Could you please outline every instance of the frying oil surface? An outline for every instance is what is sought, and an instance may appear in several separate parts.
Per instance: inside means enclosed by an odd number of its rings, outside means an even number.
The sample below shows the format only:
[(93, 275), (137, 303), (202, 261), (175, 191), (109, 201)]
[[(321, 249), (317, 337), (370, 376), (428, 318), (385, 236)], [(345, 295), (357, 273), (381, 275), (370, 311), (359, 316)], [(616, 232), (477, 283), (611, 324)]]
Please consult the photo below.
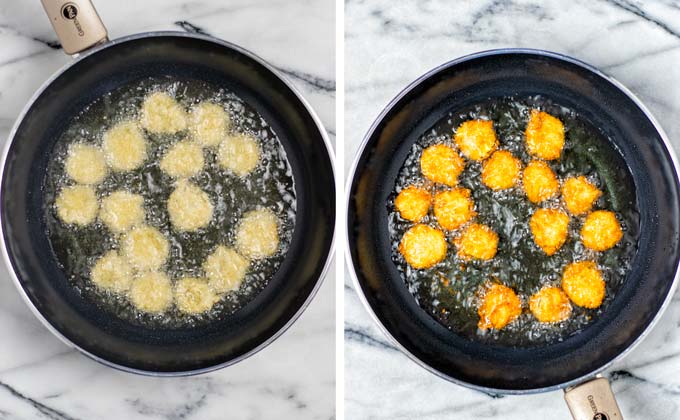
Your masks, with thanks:
[[(603, 134), (572, 111), (540, 97), (518, 99), (512, 97), (495, 99), (461, 111), (451, 112), (418, 139), (398, 175), (394, 191), (387, 205), (393, 259), (409, 289), (421, 307), (446, 327), (458, 334), (479, 341), (514, 346), (529, 346), (559, 341), (580, 331), (608, 308), (629, 272), (636, 249), (639, 232), (639, 218), (633, 181), (623, 158)], [(446, 189), (427, 180), (421, 173), (420, 157), (424, 149), (435, 144), (453, 145), (452, 137), (455, 130), (462, 122), (475, 119), (492, 120), (500, 143), (499, 148), (510, 152), (521, 160), (524, 166), (532, 160), (526, 150), (524, 133), (532, 108), (538, 108), (558, 118), (564, 123), (565, 145), (560, 159), (547, 162), (560, 180), (573, 176), (586, 175), (602, 192), (593, 209), (609, 209), (618, 215), (624, 234), (617, 246), (604, 252), (596, 252), (585, 247), (578, 236), (586, 216), (570, 216), (568, 240), (554, 255), (548, 256), (534, 243), (529, 225), (530, 218), (537, 206), (529, 201), (519, 185), (510, 189), (494, 191), (483, 184), (481, 178), (482, 163), (469, 160), (459, 178), (459, 186), (470, 190), (476, 213), (475, 222), (489, 226), (499, 237), (497, 254), (490, 260), (464, 260), (457, 256), (452, 242), (455, 234), (447, 231), (446, 236), (449, 250), (443, 261), (428, 269), (415, 270), (408, 265), (399, 251), (400, 240), (413, 223), (403, 219), (395, 209), (394, 200), (398, 192), (410, 185), (421, 185), (433, 192)], [(606, 296), (598, 309), (586, 309), (574, 305), (570, 318), (558, 323), (539, 323), (528, 310), (528, 298), (545, 286), (559, 287), (564, 267), (572, 261), (594, 260), (600, 268), (606, 284)], [(515, 290), (522, 300), (523, 314), (503, 329), (479, 329), (477, 309), (479, 304), (478, 290), (489, 281), (497, 281)], [(568, 211), (558, 196), (539, 205)], [(437, 228), (437, 221), (431, 212), (420, 222)]]
[[(103, 308), (126, 320), (154, 327), (177, 328), (197, 325), (227, 316), (251, 301), (267, 284), (285, 257), (293, 232), (296, 209), (296, 201), (292, 171), (284, 150), (275, 132), (257, 112), (232, 92), (197, 81), (158, 78), (144, 80), (106, 94), (88, 106), (71, 122), (55, 146), (44, 182), (44, 215), (52, 248), (69, 281), (77, 291)], [(150, 92), (164, 91), (174, 98), (187, 110), (200, 102), (210, 102), (222, 106), (230, 115), (232, 132), (249, 134), (256, 138), (261, 151), (259, 163), (248, 176), (239, 176), (219, 165), (215, 149), (205, 148), (203, 170), (188, 179), (207, 194), (214, 208), (209, 224), (194, 231), (180, 231), (172, 226), (166, 202), (179, 182), (161, 169), (161, 160), (171, 146), (190, 136), (186, 129), (170, 135), (145, 132), (147, 143), (147, 157), (141, 167), (130, 171), (109, 171), (104, 181), (94, 187), (99, 201), (113, 192), (121, 190), (144, 197), (145, 223), (159, 230), (169, 243), (169, 255), (162, 269), (173, 282), (182, 277), (204, 277), (202, 266), (208, 255), (220, 245), (234, 247), (238, 223), (247, 212), (263, 208), (273, 211), (278, 222), (279, 246), (271, 257), (251, 261), (246, 277), (237, 290), (228, 292), (208, 311), (198, 314), (189, 314), (179, 311), (175, 305), (160, 314), (147, 313), (136, 309), (125, 295), (112, 293), (94, 286), (90, 278), (90, 272), (97, 259), (111, 250), (120, 250), (120, 236), (110, 231), (100, 219), (86, 226), (80, 226), (64, 223), (58, 216), (55, 201), (60, 191), (75, 182), (66, 174), (65, 164), (70, 146), (76, 142), (100, 146), (104, 132), (120, 121), (139, 119), (143, 100)]]

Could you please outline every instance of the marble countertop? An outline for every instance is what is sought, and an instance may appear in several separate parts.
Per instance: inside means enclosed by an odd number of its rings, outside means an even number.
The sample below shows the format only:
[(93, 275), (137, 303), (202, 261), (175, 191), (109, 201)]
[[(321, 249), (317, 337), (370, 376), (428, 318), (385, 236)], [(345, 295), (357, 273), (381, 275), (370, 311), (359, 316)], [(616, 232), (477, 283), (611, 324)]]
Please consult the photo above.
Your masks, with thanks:
[[(335, 301), (333, 267), (312, 304), (295, 324), (269, 347), (237, 365), (209, 374), (186, 378), (149, 378), (123, 373), (100, 365), (71, 350), (50, 334), (30, 312), (9, 278), (6, 267), (1, 266), (0, 275), (0, 419), (40, 419), (64, 420), (88, 419), (269, 419), (273, 418), (328, 419), (335, 416)], [(269, 0), (204, 0), (200, 1), (154, 0), (123, 2), (95, 0), (95, 4), (112, 38), (145, 31), (162, 30), (201, 31), (243, 46), (269, 61), (287, 75), (311, 103), (334, 140), (335, 126), (335, 3), (331, 0), (292, 2)], [(38, 0), (22, 2), (0, 2), (0, 138), (4, 142), (15, 119), (33, 92), (54, 72), (70, 59), (61, 50)]]
[[(365, 132), (384, 106), (407, 84), (435, 66), (465, 54), (499, 47), (529, 47), (552, 50), (584, 60), (612, 75), (636, 93), (652, 111), (669, 135), (676, 150), (680, 152), (680, 32), (680, 3), (672, 0), (646, 1), (614, 0), (539, 1), (535, 0), (486, 0), (463, 2), (440, 0), (409, 2), (347, 0), (345, 16), (346, 33), (345, 48), (345, 120), (346, 174)], [(345, 411), (347, 419), (496, 419), (511, 420), (566, 419), (570, 417), (561, 392), (522, 396), (491, 396), (446, 382), (425, 371), (396, 349), (377, 328), (360, 302), (347, 272), (345, 287)], [(614, 389), (626, 420), (663, 420), (680, 418), (680, 293), (648, 338), (623, 360), (609, 369)]]

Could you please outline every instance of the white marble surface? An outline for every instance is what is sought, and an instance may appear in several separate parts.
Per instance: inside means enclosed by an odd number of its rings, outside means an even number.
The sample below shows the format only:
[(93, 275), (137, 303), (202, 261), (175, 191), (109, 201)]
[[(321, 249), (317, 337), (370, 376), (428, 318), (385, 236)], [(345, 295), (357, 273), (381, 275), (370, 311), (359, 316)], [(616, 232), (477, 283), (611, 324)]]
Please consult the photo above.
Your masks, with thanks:
[[(676, 149), (680, 152), (680, 15), (680, 3), (672, 0), (648, 1), (606, 0), (549, 1), (495, 0), (456, 2), (444, 0), (409, 2), (346, 0), (345, 78), (346, 82), (345, 141), (347, 171), (364, 134), (383, 107), (407, 84), (434, 66), (459, 56), (481, 50), (503, 47), (534, 47), (565, 53), (596, 65), (628, 86), (649, 106), (669, 135)], [(527, 396), (494, 397), (445, 382), (422, 369), (393, 347), (376, 327), (361, 304), (346, 274), (345, 301), (345, 410), (347, 419), (496, 419), (511, 420), (570, 419), (561, 391)], [(680, 295), (676, 295), (664, 317), (646, 340), (627, 357), (608, 371), (614, 374), (613, 387), (626, 420), (680, 419)]]
[[(68, 348), (55, 338), (35, 319), (21, 299), (3, 265), (0, 273), (0, 419), (226, 419), (329, 419), (335, 416), (334, 280), (332, 268), (316, 298), (296, 324), (271, 346), (240, 364), (217, 372), (196, 377), (176, 379), (147, 378), (118, 372), (91, 361)], [(184, 28), (199, 28), (210, 34), (246, 47), (284, 71), (314, 107), (333, 138), (335, 130), (335, 6), (332, 0), (293, 2), (260, 0), (198, 1), (150, 0), (131, 2), (94, 0), (112, 38), (143, 31), (160, 30), (184, 30), (177, 22), (186, 21)], [(70, 59), (59, 50), (55, 35), (37, 0), (19, 2), (0, 1), (0, 138), (4, 142), (12, 124), (29, 97), (49, 76)]]

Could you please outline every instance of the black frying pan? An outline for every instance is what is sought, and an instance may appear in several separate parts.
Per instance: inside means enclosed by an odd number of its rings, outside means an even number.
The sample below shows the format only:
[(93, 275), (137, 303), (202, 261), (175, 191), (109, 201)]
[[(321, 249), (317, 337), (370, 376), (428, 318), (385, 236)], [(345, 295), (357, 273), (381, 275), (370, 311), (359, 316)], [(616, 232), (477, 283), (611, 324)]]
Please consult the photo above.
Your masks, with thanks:
[[(397, 96), (380, 115), (367, 134), (355, 164), (348, 189), (348, 246), (358, 291), (382, 328), (413, 359), (439, 376), (466, 386), (494, 393), (519, 393), (545, 391), (575, 385), (593, 377), (629, 349), (647, 333), (671, 298), (680, 259), (680, 191), (677, 162), (662, 130), (636, 98), (618, 83), (586, 64), (554, 53), (532, 50), (498, 50), (479, 53), (446, 63), (421, 77)], [(448, 112), (493, 98), (514, 95), (521, 97), (539, 94), (575, 110), (610, 138), (623, 156), (633, 176), (640, 213), (640, 239), (632, 270), (607, 311), (581, 332), (558, 343), (535, 348), (521, 348), (486, 345), (459, 336), (444, 327), (418, 306), (392, 262), (386, 202), (394, 187), (397, 174), (415, 141), (430, 127)]]
[[(241, 48), (213, 38), (193, 34), (163, 32), (136, 35), (105, 43), (86, 52), (59, 72), (37, 92), (16, 123), (5, 148), (0, 201), (3, 253), (18, 287), (37, 316), (61, 339), (94, 359), (123, 370), (160, 375), (201, 373), (239, 361), (272, 342), (299, 316), (319, 287), (326, 268), (333, 242), (335, 213), (334, 175), (328, 141), (320, 122), (300, 95), (264, 61)], [(291, 163), (297, 197), (297, 213), (293, 237), (286, 257), (263, 291), (244, 307), (232, 315), (202, 327), (179, 329), (150, 329), (130, 323), (102, 310), (76, 293), (59, 267), (46, 235), (41, 188), (52, 148), (70, 120), (88, 104), (105, 93), (141, 79), (165, 75), (208, 82), (233, 91), (261, 114), (277, 133)]]

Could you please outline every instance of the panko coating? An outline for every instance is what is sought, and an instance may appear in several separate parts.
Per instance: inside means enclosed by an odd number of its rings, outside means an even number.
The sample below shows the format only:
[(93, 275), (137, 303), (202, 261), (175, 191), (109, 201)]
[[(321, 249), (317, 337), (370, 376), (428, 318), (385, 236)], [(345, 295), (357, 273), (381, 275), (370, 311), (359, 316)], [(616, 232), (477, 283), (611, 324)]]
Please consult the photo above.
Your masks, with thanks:
[(235, 134), (227, 137), (220, 143), (217, 154), (217, 159), (220, 165), (240, 177), (244, 177), (253, 171), (257, 166), (260, 160), (261, 151), (260, 146), (256, 138), (250, 135), (244, 134)]
[(561, 286), (573, 303), (578, 306), (590, 309), (596, 308), (600, 306), (605, 296), (605, 283), (599, 270), (594, 261), (584, 261), (572, 263), (566, 266), (563, 273)]
[(206, 279), (193, 277), (183, 277), (178, 280), (175, 286), (175, 301), (179, 310), (185, 313), (192, 314), (197, 314), (205, 312), (211, 309), (215, 303), (220, 299), (211, 288)]
[(199, 144), (187, 141), (182, 141), (171, 146), (160, 161), (160, 167), (162, 171), (174, 178), (187, 178), (197, 174), (203, 169), (204, 163), (204, 159), (203, 150)]
[(426, 189), (411, 185), (399, 192), (399, 193), (395, 199), (395, 206), (401, 217), (412, 222), (418, 222), (426, 216), (431, 205), (432, 199), (430, 192)]
[(499, 190), (511, 188), (516, 184), (519, 179), (522, 166), (521, 161), (512, 155), (509, 151), (500, 150), (493, 153), (489, 159), (484, 162), (481, 175), (483, 183), (488, 187), (494, 190)]
[(559, 182), (554, 172), (545, 162), (538, 160), (532, 160), (523, 171), (522, 182), (523, 187), (528, 199), (533, 203), (537, 204), (549, 199), (557, 195), (559, 191)]
[(498, 140), (493, 125), (493, 121), (483, 120), (471, 120), (462, 123), (457, 129), (454, 136), (454, 140), (463, 155), (472, 160), (479, 161), (486, 159), (496, 148), (498, 144)]
[(104, 133), (102, 142), (102, 146), (108, 165), (115, 171), (121, 172), (130, 171), (138, 168), (143, 164), (147, 157), (147, 143), (141, 131), (135, 122), (125, 121), (117, 124)]
[(565, 242), (568, 236), (569, 216), (564, 212), (556, 209), (542, 208), (535, 211), (530, 220), (530, 227), (534, 241), (548, 256), (555, 254), (562, 246)]
[(463, 159), (452, 147), (441, 144), (438, 144), (428, 147), (423, 151), (420, 160), (421, 170), (424, 176), (434, 182), (452, 186), (457, 185), (458, 177), (465, 167), (465, 163)]
[(569, 177), (564, 183), (562, 190), (562, 195), (566, 206), (570, 213), (576, 215), (580, 215), (590, 211), (595, 202), (602, 194), (602, 192), (584, 176), (580, 176), (576, 177)]
[(103, 289), (115, 292), (124, 292), (128, 290), (133, 278), (132, 268), (125, 259), (120, 256), (116, 251), (109, 251), (98, 259), (91, 270), (90, 277), (94, 284)]
[(172, 134), (186, 129), (187, 125), (187, 116), (185, 110), (175, 99), (165, 92), (155, 92), (150, 94), (145, 98), (142, 106), (141, 119), (141, 123), (144, 128), (150, 132)]
[(425, 269), (431, 267), (440, 262), (445, 258), (447, 250), (447, 243), (444, 234), (439, 230), (424, 224), (417, 224), (409, 229), (404, 235), (399, 245), (399, 250), (409, 265), (416, 269)]
[(169, 242), (159, 230), (150, 226), (139, 226), (134, 228), (126, 234), (122, 241), (121, 247), (122, 253), (133, 267), (140, 270), (154, 270), (159, 268), (166, 262), (169, 252)]
[(554, 160), (560, 158), (564, 145), (565, 140), (563, 123), (557, 118), (545, 112), (534, 109), (531, 112), (529, 121), (525, 131), (526, 145), (529, 154), (541, 159), (548, 160)]
[(209, 285), (218, 293), (225, 293), (239, 288), (246, 275), (250, 265), (250, 261), (239, 254), (233, 249), (220, 244), (206, 259), (203, 265), (203, 269), (208, 279)]
[(562, 289), (558, 287), (545, 287), (531, 296), (529, 303), (530, 310), (539, 322), (546, 323), (555, 323), (568, 319), (571, 314), (572, 308), (568, 297)]
[(615, 246), (623, 238), (623, 231), (614, 213), (610, 211), (599, 210), (591, 213), (587, 216), (581, 230), (581, 237), (583, 244), (587, 247), (596, 251), (605, 251)]
[(496, 255), (499, 239), (498, 235), (489, 227), (485, 225), (475, 223), (468, 226), (454, 241), (457, 248), (457, 255), (461, 258), (465, 260), (475, 259), (480, 260), (490, 260)]
[(101, 221), (114, 233), (121, 233), (127, 231), (133, 227), (142, 224), (145, 218), (144, 203), (144, 199), (141, 195), (119, 190), (102, 199), (100, 214)]
[(222, 106), (213, 103), (203, 102), (191, 108), (190, 115), (190, 132), (194, 141), (203, 146), (208, 147), (217, 146), (225, 137), (231, 125), (229, 115)]
[(473, 218), (476, 214), (470, 190), (465, 188), (456, 188), (446, 191), (439, 192), (435, 195), (434, 204), (434, 214), (440, 226), (447, 230), (454, 230), (459, 228)]
[(478, 308), (478, 312), (479, 318), (478, 327), (483, 330), (491, 328), (499, 330), (503, 328), (519, 316), (522, 312), (521, 301), (515, 292), (510, 288), (504, 285), (498, 283), (494, 283), (483, 292), (481, 303)]
[(192, 232), (208, 225), (212, 219), (213, 213), (213, 206), (207, 193), (194, 184), (185, 180), (180, 180), (175, 189), (170, 195), (167, 203), (167, 207), (171, 222), (175, 229), (182, 232)]
[(64, 223), (82, 226), (90, 224), (95, 220), (99, 206), (95, 192), (92, 187), (83, 185), (77, 185), (63, 188), (58, 195), (55, 201), (58, 216)]
[(279, 246), (278, 225), (278, 218), (270, 209), (258, 209), (247, 212), (239, 223), (237, 228), (236, 237), (236, 247), (241, 255), (252, 260), (262, 259), (271, 256), (277, 251)]
[(95, 146), (81, 143), (75, 143), (69, 147), (65, 163), (65, 169), (68, 176), (76, 182), (82, 184), (95, 185), (101, 183), (104, 179), (107, 173), (107, 168), (104, 154), (100, 148)]
[(151, 313), (159, 313), (164, 311), (172, 304), (173, 298), (173, 288), (170, 280), (164, 273), (151, 271), (141, 274), (133, 280), (129, 293), (130, 300), (136, 308), (144, 312)]

